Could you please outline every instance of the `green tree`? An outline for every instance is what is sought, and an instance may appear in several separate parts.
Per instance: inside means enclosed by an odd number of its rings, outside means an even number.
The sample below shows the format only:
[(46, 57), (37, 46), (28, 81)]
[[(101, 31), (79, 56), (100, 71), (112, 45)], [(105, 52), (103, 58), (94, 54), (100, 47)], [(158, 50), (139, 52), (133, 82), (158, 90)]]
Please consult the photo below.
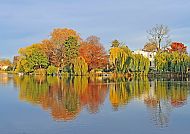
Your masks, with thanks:
[(35, 51), (28, 57), (25, 58), (35, 66), (33, 67), (37, 69), (40, 68), (47, 68), (48, 64), (48, 60), (46, 56), (44, 56), (46, 55), (39, 51)]
[(131, 67), (131, 68), (134, 72), (138, 72), (146, 74), (144, 75), (148, 74), (150, 65), (150, 63), (149, 59), (140, 54), (134, 54), (133, 57), (133, 61)]
[(52, 75), (57, 73), (57, 67), (56, 67), (52, 65), (50, 65), (47, 69), (47, 73), (48, 75)]
[(186, 73), (189, 63), (189, 56), (185, 53), (180, 53), (176, 51), (171, 53), (167, 52), (158, 52), (155, 57), (155, 61), (157, 70), (160, 72), (182, 72)]
[(114, 40), (113, 42), (112, 40), (112, 47), (119, 47), (120, 43), (118, 40)]
[(78, 48), (81, 41), (81, 39), (78, 33), (74, 30), (66, 28), (57, 28), (59, 29), (54, 29), (52, 33), (51, 32), (50, 45), (51, 43), (54, 49), (53, 53), (54, 57), (49, 59), (53, 59), (53, 60), (57, 62), (55, 62), (57, 67), (65, 66), (71, 63), (78, 55)]
[(34, 71), (34, 69), (43, 68), (47, 68), (48, 64), (48, 59), (45, 54), (40, 48), (40, 44), (33, 44), (33, 45), (23, 48), (20, 49), (19, 52), (21, 56), (20, 55), (20, 59), (17, 64), (16, 69), (17, 67), (16, 71), (19, 72), (29, 73)]
[(78, 57), (79, 51), (79, 46), (80, 46), (76, 39), (77, 38), (71, 37), (67, 37), (69, 38), (65, 41), (64, 45), (65, 47), (65, 57), (64, 61), (65, 65), (69, 65), (74, 62), (74, 60)]

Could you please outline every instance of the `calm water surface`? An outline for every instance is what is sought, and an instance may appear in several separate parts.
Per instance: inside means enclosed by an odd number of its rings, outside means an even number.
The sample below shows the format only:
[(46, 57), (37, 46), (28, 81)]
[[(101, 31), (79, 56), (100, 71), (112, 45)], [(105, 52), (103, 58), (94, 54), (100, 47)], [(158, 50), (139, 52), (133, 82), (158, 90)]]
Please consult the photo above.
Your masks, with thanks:
[(116, 79), (100, 78), (89, 78), (83, 77), (65, 78), (34, 76), (22, 76), (22, 77), (5, 74), (0, 74), (0, 134), (58, 134), (62, 133), (67, 134), (137, 134), (190, 134), (190, 98), (190, 83), (189, 79), (179, 80), (170, 79), (166, 80), (142, 78), (137, 80), (121, 78)]

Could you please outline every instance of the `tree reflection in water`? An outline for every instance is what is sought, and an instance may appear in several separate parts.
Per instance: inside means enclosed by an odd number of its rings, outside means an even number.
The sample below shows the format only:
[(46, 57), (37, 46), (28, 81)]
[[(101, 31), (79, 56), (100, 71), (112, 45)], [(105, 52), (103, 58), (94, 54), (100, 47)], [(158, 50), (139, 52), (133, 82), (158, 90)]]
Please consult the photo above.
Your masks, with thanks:
[(104, 104), (105, 99), (109, 92), (109, 97), (110, 103), (114, 111), (126, 106), (130, 101), (137, 100), (143, 102), (147, 108), (149, 112), (151, 119), (157, 127), (167, 127), (169, 120), (169, 116), (172, 110), (172, 109), (180, 107), (186, 104), (190, 89), (190, 83), (187, 81), (173, 81), (153, 80), (149, 81), (147, 77), (135, 79), (117, 78), (118, 79), (109, 78), (105, 79), (82, 77), (74, 77), (66, 78), (38, 76), (26, 76), (20, 77), (16, 75), (13, 79), (15, 85), (19, 90), (19, 96), (20, 100), (29, 102), (34, 105), (39, 105), (45, 110), (49, 110), (54, 120), (60, 120), (65, 121), (74, 120), (80, 113), (83, 108), (85, 108), (91, 113), (96, 113), (100, 111), (100, 107)]
[(15, 85), (20, 89), (19, 94), (20, 101), (21, 100), (26, 101), (35, 104), (41, 105), (43, 109), (48, 110), (50, 110), (52, 115), (53, 119), (58, 120), (62, 120), (66, 121), (75, 119), (76, 117), (80, 112), (83, 107), (87, 107), (90, 113), (94, 113), (98, 112), (100, 107), (103, 103), (106, 96), (107, 92), (108, 89), (107, 84), (105, 84), (96, 80), (94, 81), (88, 79), (90, 78), (84, 77), (63, 78), (53, 77), (47, 77), (37, 76), (33, 77), (29, 76), (20, 77), (15, 75), (14, 79)]

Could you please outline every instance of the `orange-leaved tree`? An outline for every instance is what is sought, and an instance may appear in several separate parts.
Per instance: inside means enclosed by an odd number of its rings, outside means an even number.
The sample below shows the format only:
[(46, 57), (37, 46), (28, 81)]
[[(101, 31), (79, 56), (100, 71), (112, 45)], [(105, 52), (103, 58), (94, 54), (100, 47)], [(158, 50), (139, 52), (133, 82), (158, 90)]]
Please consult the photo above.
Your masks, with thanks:
[(100, 42), (100, 38), (99, 38), (95, 36), (91, 36), (86, 39), (86, 40), (82, 42), (80, 47), (79, 50), (79, 55), (83, 57), (88, 65), (89, 71), (93, 69), (104, 68), (105, 68), (108, 63), (108, 57), (104, 47), (103, 46)]
[(177, 42), (173, 42), (171, 45), (171, 48), (168, 48), (169, 52), (175, 52), (176, 51), (182, 53), (186, 53), (187, 51), (187, 46), (186, 46), (182, 43)]
[(50, 64), (59, 67), (64, 66), (71, 62), (72, 60), (73, 62), (78, 55), (78, 48), (80, 44), (81, 40), (81, 39), (78, 33), (74, 30), (66, 28), (56, 28), (58, 29), (54, 29), (50, 35), (50, 39), (46, 39), (41, 42), (42, 46), (41, 44), (42, 49), (46, 54), (49, 60)]

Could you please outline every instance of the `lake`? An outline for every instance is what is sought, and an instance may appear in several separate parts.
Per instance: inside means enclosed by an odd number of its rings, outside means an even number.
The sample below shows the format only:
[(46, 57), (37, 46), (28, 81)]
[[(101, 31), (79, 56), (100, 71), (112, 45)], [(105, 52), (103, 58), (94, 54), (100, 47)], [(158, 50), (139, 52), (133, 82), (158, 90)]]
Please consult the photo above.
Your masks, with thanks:
[(146, 78), (148, 77), (131, 79), (125, 78), (117, 78), (117, 79), (102, 77), (91, 78), (85, 77), (79, 77), (63, 78), (48, 76), (26, 76), (10, 75), (5, 73), (0, 75), (0, 134), (58, 134), (62, 133), (67, 134), (137, 134), (190, 134), (190, 125), (190, 81), (188, 78), (180, 79), (166, 79)]

